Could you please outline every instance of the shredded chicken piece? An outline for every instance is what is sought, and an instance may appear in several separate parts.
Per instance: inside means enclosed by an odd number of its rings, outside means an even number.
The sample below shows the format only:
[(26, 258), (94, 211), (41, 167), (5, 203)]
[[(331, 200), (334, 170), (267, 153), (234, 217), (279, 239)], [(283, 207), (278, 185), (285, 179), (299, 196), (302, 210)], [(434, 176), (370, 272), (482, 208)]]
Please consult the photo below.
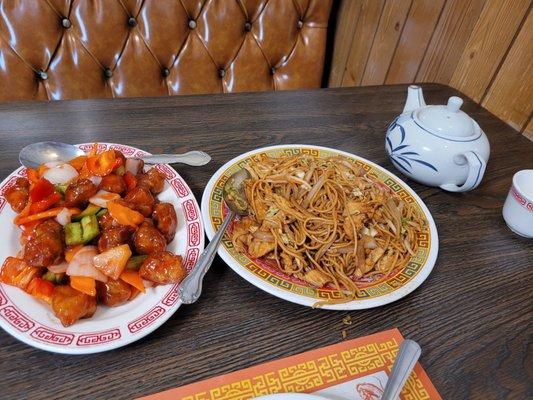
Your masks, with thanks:
[(358, 231), (363, 228), (364, 224), (365, 218), (364, 214), (360, 214), (351, 216), (345, 218), (344, 225), (344, 230), (346, 235), (352, 240), (354, 239), (354, 227), (355, 225), (355, 230)]
[(378, 262), (375, 268), (377, 272), (385, 272), (389, 271), (392, 267), (395, 258), (394, 256), (394, 252), (390, 251), (387, 251), (387, 252)]
[(351, 200), (347, 201), (347, 202), (345, 206), (345, 214), (350, 216), (360, 214), (364, 214), (368, 213), (372, 211), (372, 207), (365, 203), (361, 201)]
[(383, 248), (379, 247), (377, 247), (370, 252), (365, 261), (365, 264), (370, 266), (374, 266), (377, 261), (382, 257), (385, 252)]
[(245, 217), (238, 221), (234, 223), (233, 229), (232, 240), (235, 247), (238, 251), (245, 251), (248, 241), (251, 236), (250, 232), (254, 232), (258, 227), (257, 223), (253, 219), (249, 217)]
[(322, 287), (331, 280), (330, 279), (327, 275), (326, 275), (319, 271), (315, 269), (307, 271), (303, 276), (303, 279), (311, 284), (316, 287)]
[(248, 251), (251, 257), (258, 258), (263, 256), (269, 253), (274, 250), (276, 246), (274, 241), (270, 242), (258, 240), (253, 238), (248, 245)]
[(287, 253), (283, 252), (282, 251), (280, 255), (281, 259), (281, 262), (282, 264), (286, 269), (291, 270), (293, 269), (292, 257), (290, 257)]
[(373, 269), (377, 261), (382, 257), (385, 252), (380, 246), (370, 251), (370, 252), (366, 258), (364, 264), (359, 264), (355, 271), (355, 276), (359, 278), (365, 274)]

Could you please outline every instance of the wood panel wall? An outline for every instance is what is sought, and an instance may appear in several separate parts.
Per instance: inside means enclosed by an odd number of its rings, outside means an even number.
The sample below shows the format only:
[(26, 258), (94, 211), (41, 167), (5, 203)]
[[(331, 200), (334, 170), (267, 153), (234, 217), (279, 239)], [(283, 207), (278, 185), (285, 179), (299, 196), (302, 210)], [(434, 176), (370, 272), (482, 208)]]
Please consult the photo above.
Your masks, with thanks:
[(532, 0), (342, 0), (338, 12), (333, 55), (329, 80), (329, 87), (423, 82), (436, 82), (449, 85), (461, 91), (492, 112), (507, 123), (533, 140), (533, 27)]

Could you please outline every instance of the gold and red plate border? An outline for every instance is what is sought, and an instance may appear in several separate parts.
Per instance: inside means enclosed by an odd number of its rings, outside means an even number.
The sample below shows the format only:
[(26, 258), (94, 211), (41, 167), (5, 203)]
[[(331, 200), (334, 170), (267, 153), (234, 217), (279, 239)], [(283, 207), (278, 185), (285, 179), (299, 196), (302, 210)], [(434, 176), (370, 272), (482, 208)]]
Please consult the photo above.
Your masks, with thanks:
[[(220, 168), (207, 185), (202, 198), (202, 211), (206, 227), (206, 231), (209, 238), (220, 226), (227, 212), (222, 196), (222, 188), (229, 177), (252, 160), (258, 161), (267, 156), (276, 157), (287, 155), (312, 155), (317, 157), (340, 156), (362, 168), (378, 182), (383, 184), (391, 192), (416, 208), (424, 218), (423, 230), (418, 237), (418, 251), (409, 261), (405, 267), (394, 271), (388, 276), (373, 282), (363, 280), (358, 282), (361, 288), (359, 298), (354, 302), (323, 307), (333, 309), (347, 309), (366, 308), (389, 303), (385, 297), (392, 294), (398, 295), (398, 291), (410, 292), (404, 289), (409, 284), (418, 286), (430, 272), (435, 262), (438, 249), (438, 241), (436, 227), (428, 209), (414, 191), (396, 176), (379, 166), (363, 158), (341, 151), (323, 147), (307, 145), (279, 145), (252, 151), (230, 161)], [(283, 292), (288, 292), (298, 297), (287, 296), (287, 300), (307, 305), (322, 300), (337, 300), (342, 298), (341, 293), (333, 288), (315, 288), (302, 281), (286, 275), (269, 263), (259, 259), (254, 259), (236, 250), (226, 234), (222, 240), (221, 256), (236, 272), (241, 273), (244, 269), (247, 273), (245, 279), (251, 274), (256, 278), (250, 283), (257, 284), (260, 280), (262, 289), (275, 288), (274, 295), (278, 295)], [(370, 305), (363, 301), (382, 298), (383, 303)], [(359, 302), (358, 307), (355, 302)]]

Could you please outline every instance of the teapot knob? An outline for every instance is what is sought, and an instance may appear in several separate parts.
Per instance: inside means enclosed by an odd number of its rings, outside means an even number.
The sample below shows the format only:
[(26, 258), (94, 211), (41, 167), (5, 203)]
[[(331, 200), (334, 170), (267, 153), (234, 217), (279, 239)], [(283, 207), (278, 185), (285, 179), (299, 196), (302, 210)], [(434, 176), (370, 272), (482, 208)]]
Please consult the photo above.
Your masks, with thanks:
[(463, 103), (463, 100), (459, 97), (455, 96), (451, 96), (448, 101), (447, 104), (447, 109), (451, 112), (458, 112)]

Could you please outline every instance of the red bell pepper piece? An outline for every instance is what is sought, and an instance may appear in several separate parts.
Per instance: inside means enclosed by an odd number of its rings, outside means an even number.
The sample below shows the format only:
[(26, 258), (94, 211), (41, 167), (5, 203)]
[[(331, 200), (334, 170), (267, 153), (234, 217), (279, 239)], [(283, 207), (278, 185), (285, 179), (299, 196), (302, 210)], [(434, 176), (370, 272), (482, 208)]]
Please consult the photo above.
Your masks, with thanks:
[(49, 304), (51, 304), (52, 297), (55, 285), (49, 281), (42, 279), (43, 278), (34, 277), (27, 286), (26, 291), (29, 294)]
[(113, 170), (114, 170), (122, 165), (122, 158), (118, 157), (115, 160), (114, 167), (113, 165)]
[(127, 191), (129, 191), (133, 189), (137, 186), (137, 180), (135, 176), (129, 171), (127, 171), (123, 176), (127, 189)]
[(30, 197), (33, 202), (38, 202), (51, 196), (55, 191), (54, 185), (44, 178), (40, 178), (33, 187), (30, 192)]
[(48, 209), (62, 199), (62, 197), (59, 193), (55, 192), (46, 198), (36, 202), (32, 203), (30, 207), (30, 214), (35, 214), (40, 213)]

